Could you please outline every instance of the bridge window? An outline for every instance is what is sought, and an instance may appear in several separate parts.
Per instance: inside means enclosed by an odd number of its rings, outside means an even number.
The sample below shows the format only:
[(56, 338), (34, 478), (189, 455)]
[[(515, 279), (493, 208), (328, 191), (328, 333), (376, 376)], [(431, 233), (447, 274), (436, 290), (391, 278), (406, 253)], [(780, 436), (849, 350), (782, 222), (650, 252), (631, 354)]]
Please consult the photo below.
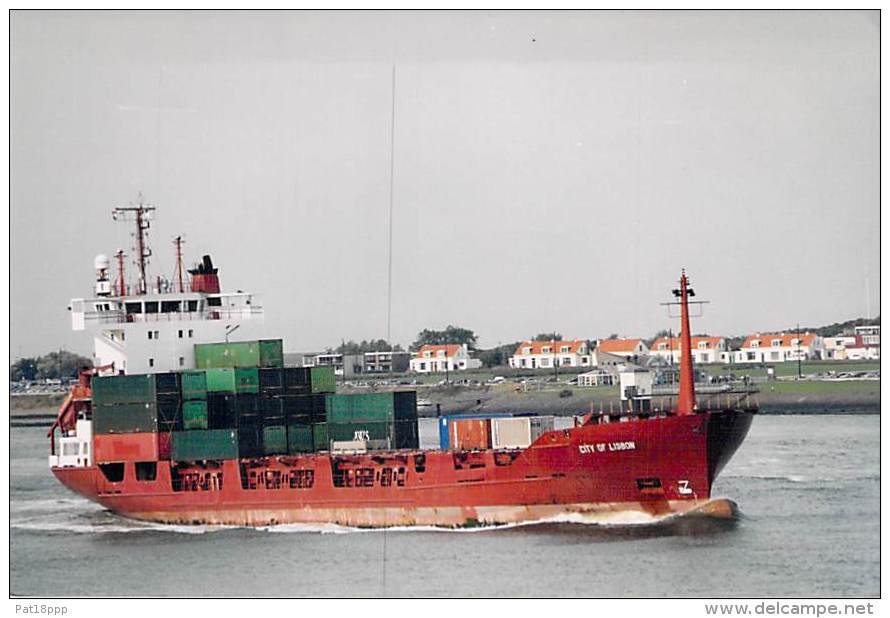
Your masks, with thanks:
[(147, 301), (145, 304), (145, 314), (158, 314), (158, 307), (159, 303), (156, 301)]
[(220, 297), (208, 297), (207, 300), (207, 305), (213, 307), (217, 307), (222, 306), (222, 302)]
[(161, 306), (161, 313), (172, 313), (180, 311), (181, 301), (162, 301)]
[(125, 305), (125, 309), (127, 314), (142, 314), (142, 302), (126, 302)]

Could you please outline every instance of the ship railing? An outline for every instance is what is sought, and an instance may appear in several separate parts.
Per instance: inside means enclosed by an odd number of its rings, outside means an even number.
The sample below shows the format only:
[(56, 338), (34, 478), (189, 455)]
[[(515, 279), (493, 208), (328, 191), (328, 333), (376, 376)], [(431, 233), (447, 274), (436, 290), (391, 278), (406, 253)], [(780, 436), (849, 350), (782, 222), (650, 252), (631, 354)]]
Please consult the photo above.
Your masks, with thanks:
[(121, 312), (91, 312), (85, 316), (88, 321), (92, 323), (108, 324), (169, 322), (190, 321), (225, 320), (232, 319), (249, 319), (263, 315), (263, 307), (250, 307), (236, 308), (215, 308), (192, 312), (170, 312), (145, 314), (133, 313), (125, 314)]
[[(591, 406), (590, 412), (596, 417), (605, 418), (634, 418), (642, 416), (661, 416), (676, 414), (677, 394), (668, 395), (624, 400), (613, 399), (601, 401), (597, 404)], [(756, 396), (757, 390), (751, 388), (727, 391), (696, 396), (696, 411), (702, 412), (744, 411), (755, 412), (760, 408)]]

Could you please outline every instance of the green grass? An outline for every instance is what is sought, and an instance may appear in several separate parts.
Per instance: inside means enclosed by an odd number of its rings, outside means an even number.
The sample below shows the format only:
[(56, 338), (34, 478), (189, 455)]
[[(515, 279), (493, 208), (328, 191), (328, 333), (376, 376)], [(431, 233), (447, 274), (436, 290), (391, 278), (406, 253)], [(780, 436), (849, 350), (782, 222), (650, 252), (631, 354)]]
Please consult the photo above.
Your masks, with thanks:
[(778, 381), (770, 382), (759, 385), (759, 391), (764, 392), (814, 394), (838, 394), (847, 393), (880, 394), (880, 381), (876, 380), (860, 381), (828, 381), (790, 380), (788, 381)]
[[(807, 361), (801, 363), (801, 374), (806, 375), (817, 373), (861, 371), (880, 371), (880, 364), (875, 362), (843, 361)], [(760, 366), (736, 365), (697, 365), (696, 368), (706, 371), (709, 375), (725, 375), (731, 373), (739, 377), (746, 375), (752, 377), (767, 377), (766, 367)], [(791, 361), (779, 363), (769, 364), (775, 371), (776, 377), (797, 376), (798, 366), (796, 362)]]

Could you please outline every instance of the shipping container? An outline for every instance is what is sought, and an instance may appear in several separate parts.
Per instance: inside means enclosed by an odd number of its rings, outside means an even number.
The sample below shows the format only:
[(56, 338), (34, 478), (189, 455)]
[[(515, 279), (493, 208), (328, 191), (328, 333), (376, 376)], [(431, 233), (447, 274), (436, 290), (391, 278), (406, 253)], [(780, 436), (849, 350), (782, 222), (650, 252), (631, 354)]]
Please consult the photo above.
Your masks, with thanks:
[(146, 462), (159, 460), (159, 446), (158, 441), (159, 433), (129, 433), (127, 434), (98, 434), (93, 436), (93, 457), (96, 463), (115, 462)]
[(268, 455), (285, 454), (288, 452), (288, 436), (286, 426), (282, 425), (263, 426), (262, 440), (263, 444), (263, 452)]
[(216, 459), (236, 459), (238, 455), (239, 440), (237, 429), (223, 429), (221, 430), (198, 430), (174, 432), (172, 438), (172, 446), (171, 459), (175, 461), (194, 461)]
[(279, 368), (283, 367), (283, 341), (280, 339), (262, 340), (258, 341), (259, 347), (259, 362), (258, 367), (267, 368)]
[(351, 422), (339, 423), (327, 422), (326, 427), (328, 440), (341, 441), (364, 440), (374, 444), (376, 448), (389, 449), (415, 449), (419, 447), (416, 421), (353, 421)]
[(283, 370), (280, 368), (259, 368), (258, 373), (260, 391), (278, 394), (284, 389), (283, 375)]
[(344, 395), (327, 395), (327, 417), (329, 422), (351, 422), (355, 421), (384, 422), (396, 420), (403, 421), (416, 421), (416, 392), (412, 391), (390, 392)]
[(326, 395), (322, 394), (314, 395), (301, 395), (285, 396), (280, 399), (282, 406), (282, 413), (289, 417), (309, 417), (311, 422), (325, 422), (327, 418), (326, 409)]
[(326, 451), (330, 448), (327, 431), (327, 423), (317, 423), (312, 425), (314, 450), (319, 451)]
[(180, 394), (180, 379), (179, 374), (169, 372), (167, 373), (162, 373), (154, 374), (155, 378), (155, 389), (157, 395), (173, 395), (178, 398)]
[(239, 456), (247, 458), (263, 456), (262, 435), (262, 428), (257, 425), (246, 424), (239, 427), (238, 432), (239, 444), (238, 442), (239, 452)]
[(208, 393), (219, 392), (235, 393), (236, 389), (235, 372), (234, 368), (214, 368), (205, 370), (207, 383), (207, 389)]
[(259, 403), (260, 399), (258, 395), (251, 393), (237, 393), (234, 398), (236, 411), (236, 415), (240, 418), (242, 416), (253, 416), (259, 414)]
[(182, 428), (185, 430), (202, 429), (208, 429), (208, 402), (204, 400), (185, 401), (182, 406)]
[(247, 342), (226, 342), (199, 344), (194, 345), (196, 368), (203, 369), (245, 367), (260, 367), (260, 347), (258, 341), (249, 341)]
[(419, 418), (417, 422), (418, 426), (418, 443), (420, 449), (429, 450), (440, 449), (440, 444), (439, 425), (438, 418)]
[(487, 449), (491, 448), (491, 419), (454, 419), (449, 421), (449, 431), (451, 448), (464, 450), (479, 449)]
[(146, 403), (155, 401), (157, 394), (154, 374), (131, 374), (133, 375), (96, 376), (91, 379), (92, 399), (95, 404), (103, 405), (111, 404)]
[(206, 399), (207, 395), (207, 379), (205, 370), (200, 370), (196, 371), (186, 371), (181, 373), (180, 377), (182, 400)]
[(178, 397), (167, 395), (158, 395), (157, 405), (158, 423), (159, 427), (165, 427), (179, 429), (182, 421), (182, 405)]
[(138, 403), (98, 404), (94, 402), (92, 416), (94, 434), (121, 433), (135, 433), (156, 432), (158, 428), (158, 419), (157, 404), (153, 402)]
[(259, 393), (259, 384), (258, 369), (254, 368), (234, 368), (235, 386), (235, 390), (239, 393)]
[(492, 448), (498, 449), (507, 448), (526, 448), (544, 432), (553, 430), (554, 422), (554, 416), (541, 417), (491, 418), (491, 436)]
[(237, 427), (238, 423), (238, 416), (236, 406), (236, 395), (230, 393), (214, 392), (210, 392), (207, 399), (208, 429), (225, 429)]
[(456, 419), (480, 419), (503, 418), (508, 418), (512, 416), (507, 413), (488, 413), (484, 414), (468, 414), (441, 416), (437, 417), (439, 434), (439, 447), (443, 450), (447, 450), (451, 448), (450, 421)]
[(305, 453), (314, 451), (313, 430), (312, 426), (307, 424), (289, 424), (287, 427), (287, 452), (290, 454)]
[(336, 377), (332, 366), (321, 366), (319, 367), (288, 367), (283, 370), (283, 376), (284, 390), (290, 395), (317, 393), (334, 393), (336, 389)]
[(333, 367), (312, 367), (310, 370), (311, 393), (334, 393), (336, 390), (336, 376)]
[(271, 396), (267, 394), (260, 394), (257, 399), (257, 408), (256, 413), (261, 416), (266, 417), (270, 417), (285, 416), (282, 398)]

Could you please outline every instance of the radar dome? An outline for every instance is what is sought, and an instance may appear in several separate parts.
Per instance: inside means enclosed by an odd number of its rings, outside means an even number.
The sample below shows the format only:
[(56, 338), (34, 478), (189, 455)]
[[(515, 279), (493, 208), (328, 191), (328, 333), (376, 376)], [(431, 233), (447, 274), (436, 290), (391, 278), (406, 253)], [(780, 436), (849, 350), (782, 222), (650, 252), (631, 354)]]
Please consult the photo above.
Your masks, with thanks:
[(110, 265), (109, 257), (103, 254), (98, 254), (94, 259), (94, 266), (96, 270), (107, 270)]

